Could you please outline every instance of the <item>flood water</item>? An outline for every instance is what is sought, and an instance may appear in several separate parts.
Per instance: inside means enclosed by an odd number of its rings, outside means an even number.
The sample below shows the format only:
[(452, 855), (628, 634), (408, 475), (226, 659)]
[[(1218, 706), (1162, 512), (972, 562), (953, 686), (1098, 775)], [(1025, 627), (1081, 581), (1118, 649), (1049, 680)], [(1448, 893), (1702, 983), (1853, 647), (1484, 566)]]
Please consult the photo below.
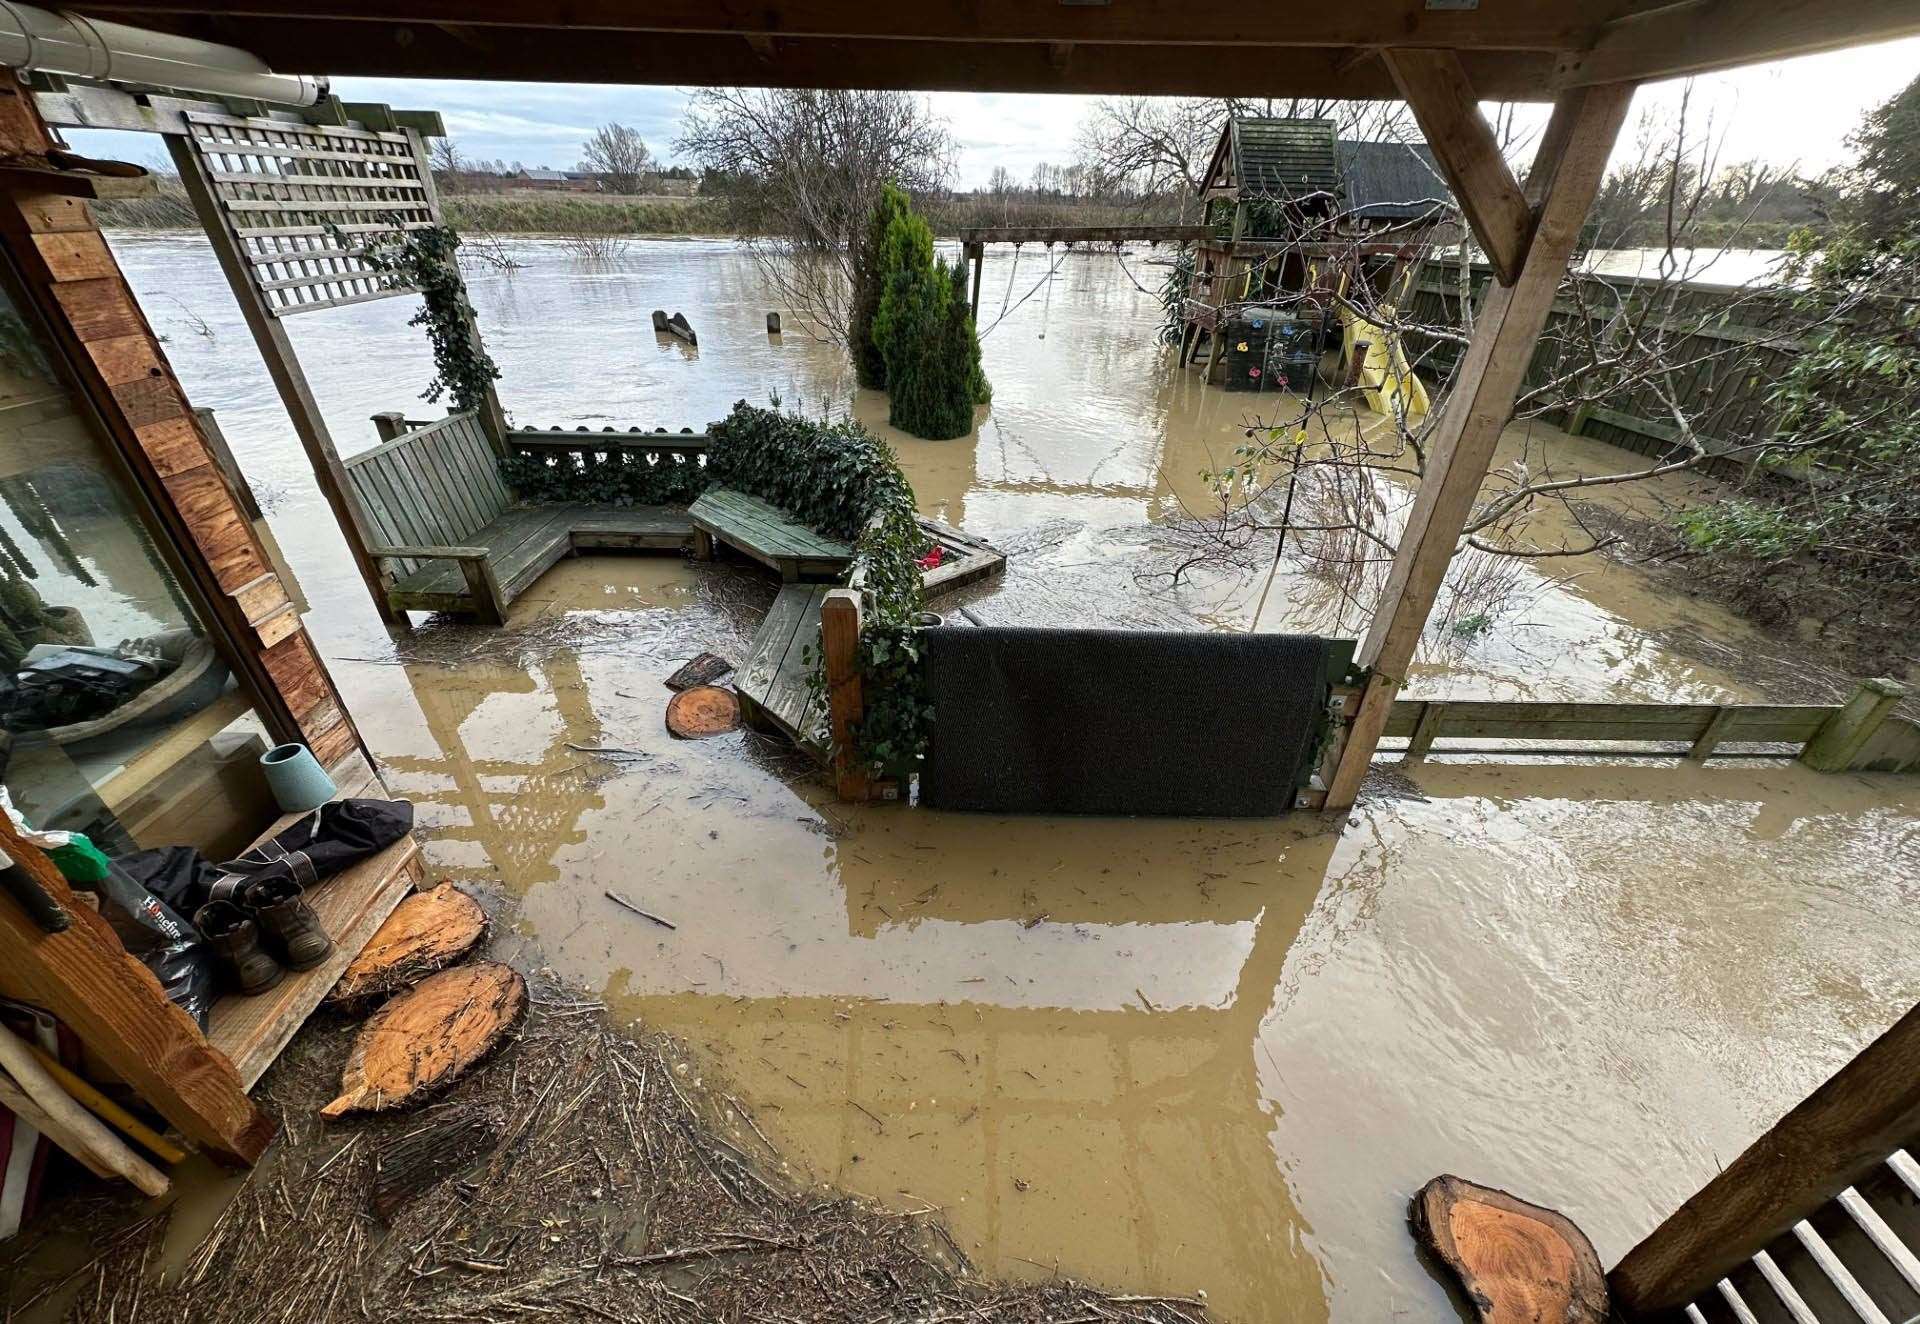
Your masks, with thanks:
[[(119, 235), (113, 242), (195, 403), (215, 408), (313, 609), (307, 619), (394, 790), (414, 799), (435, 872), (516, 901), (512, 930), (531, 958), (604, 993), (617, 1013), (683, 1035), (789, 1156), (794, 1173), (908, 1208), (936, 1207), (985, 1271), (1072, 1275), (1125, 1291), (1198, 1292), (1229, 1322), (1444, 1318), (1448, 1298), (1416, 1258), (1403, 1221), (1409, 1194), (1450, 1170), (1566, 1210), (1611, 1263), (1772, 1120), (1914, 1002), (1920, 835), (1911, 778), (1810, 775), (1790, 765), (1424, 765), (1407, 792), (1370, 797), (1345, 821), (1006, 820), (836, 803), (773, 743), (751, 735), (678, 743), (663, 730), (664, 676), (701, 649), (737, 657), (774, 589), (752, 571), (653, 557), (582, 557), (549, 573), (502, 632), (431, 621), (396, 645), (377, 622), (209, 252), (196, 238)], [(1148, 254), (1074, 258), (1022, 303), (1044, 265), (995, 252), (983, 283), (984, 362), (996, 392), (975, 436), (941, 443), (894, 438), (926, 512), (998, 541), (1011, 555), (1006, 580), (967, 593), (969, 609), (994, 622), (1249, 628), (1265, 571), (1222, 566), (1170, 585), (1168, 532), (1270, 400), (1199, 387), (1157, 346)], [(765, 336), (766, 295), (750, 258), (721, 241), (635, 242), (614, 262), (588, 266), (548, 242), (521, 241), (522, 270), (469, 278), (509, 411), (521, 425), (702, 427), (740, 397), (884, 420), (884, 401), (856, 395), (835, 353), (798, 335)], [(1828, 698), (1843, 683), (1729, 616), (1598, 557), (1520, 566), (1482, 627), (1437, 632), (1408, 687), (1414, 694), (1673, 701)], [(419, 405), (431, 360), (405, 299), (292, 318), (290, 331), (343, 452), (373, 444), (369, 414)], [(1301, 563), (1285, 562), (1257, 626), (1356, 631), (1364, 622)], [(650, 310), (685, 311), (701, 336), (697, 352), (650, 331)], [(1593, 469), (1633, 458), (1559, 437), (1557, 463)], [(678, 925), (658, 929), (605, 900), (611, 888)]]

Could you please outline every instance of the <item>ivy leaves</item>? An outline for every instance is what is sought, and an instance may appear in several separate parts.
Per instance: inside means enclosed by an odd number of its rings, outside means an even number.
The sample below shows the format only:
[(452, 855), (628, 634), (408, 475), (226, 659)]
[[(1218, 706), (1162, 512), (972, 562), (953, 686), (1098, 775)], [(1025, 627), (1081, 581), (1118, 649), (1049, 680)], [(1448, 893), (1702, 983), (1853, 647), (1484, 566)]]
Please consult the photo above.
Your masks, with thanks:
[[(425, 302), (408, 324), (426, 328), (437, 371), (421, 398), (431, 403), (448, 397), (455, 412), (477, 409), (500, 372), (481, 344), (455, 258), (461, 239), (453, 228), (444, 224), (407, 230), (396, 220), (392, 234), (378, 236), (356, 250), (362, 262), (397, 285), (418, 289)], [(342, 248), (355, 247), (336, 226), (329, 224), (330, 237)]]

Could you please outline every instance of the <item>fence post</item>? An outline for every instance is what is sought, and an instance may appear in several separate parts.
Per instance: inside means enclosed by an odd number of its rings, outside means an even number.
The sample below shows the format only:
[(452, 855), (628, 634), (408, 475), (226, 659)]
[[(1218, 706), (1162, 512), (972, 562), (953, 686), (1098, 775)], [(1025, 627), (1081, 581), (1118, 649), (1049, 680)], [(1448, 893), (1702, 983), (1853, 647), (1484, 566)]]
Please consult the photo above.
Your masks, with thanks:
[(871, 780), (854, 747), (854, 731), (863, 717), (864, 697), (858, 658), (862, 611), (861, 594), (852, 588), (829, 589), (822, 603), (820, 620), (822, 648), (828, 691), (831, 747), (836, 790), (841, 800), (864, 801), (871, 797)]
[(1828, 773), (1845, 771), (1865, 744), (1908, 691), (1902, 683), (1886, 678), (1862, 680), (1843, 706), (1827, 719), (1804, 746), (1798, 761), (1815, 770)]
[(400, 411), (386, 411), (370, 416), (380, 443), (390, 442), (403, 435), (407, 428), (404, 416)]

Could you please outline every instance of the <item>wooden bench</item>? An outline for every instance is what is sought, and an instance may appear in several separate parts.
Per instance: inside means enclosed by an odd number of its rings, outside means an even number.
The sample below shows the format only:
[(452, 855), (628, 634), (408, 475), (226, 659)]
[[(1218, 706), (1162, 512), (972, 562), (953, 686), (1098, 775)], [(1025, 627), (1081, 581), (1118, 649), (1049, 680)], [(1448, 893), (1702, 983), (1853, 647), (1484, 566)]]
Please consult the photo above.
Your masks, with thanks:
[(702, 560), (713, 560), (717, 543), (731, 547), (778, 572), (786, 584), (811, 579), (837, 580), (845, 576), (854, 554), (851, 544), (818, 533), (758, 497), (726, 488), (711, 488), (698, 498), (688, 510), (695, 532), (695, 556)]
[(823, 605), (834, 586), (826, 584), (789, 584), (782, 587), (735, 674), (733, 686), (741, 702), (743, 715), (756, 729), (780, 731), (806, 752), (825, 762), (829, 749), (826, 695), (810, 683), (820, 657), (820, 624)]
[(417, 610), (472, 614), (496, 625), (504, 621), (508, 606), (558, 560), (580, 550), (681, 550), (690, 544), (695, 530), (686, 512), (667, 507), (567, 503), (518, 506), (498, 472), (497, 456), (476, 418), (461, 413), (399, 435), (343, 462), (349, 485), (362, 507), (372, 544), (365, 550), (381, 564), (389, 604), (397, 611)]

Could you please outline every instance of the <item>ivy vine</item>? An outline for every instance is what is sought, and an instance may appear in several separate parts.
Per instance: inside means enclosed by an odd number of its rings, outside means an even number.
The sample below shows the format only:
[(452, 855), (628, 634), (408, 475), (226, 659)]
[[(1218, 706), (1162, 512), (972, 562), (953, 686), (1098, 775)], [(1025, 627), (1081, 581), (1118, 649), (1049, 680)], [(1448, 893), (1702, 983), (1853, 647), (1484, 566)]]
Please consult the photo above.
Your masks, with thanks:
[[(395, 221), (391, 233), (376, 236), (356, 249), (363, 263), (395, 284), (416, 289), (423, 297), (423, 305), (408, 324), (426, 328), (437, 371), (421, 398), (431, 403), (447, 398), (455, 412), (478, 409), (500, 372), (481, 344), (455, 256), (462, 240), (454, 228), (445, 224), (409, 229)], [(336, 226), (328, 225), (334, 241), (342, 247), (354, 247)]]

